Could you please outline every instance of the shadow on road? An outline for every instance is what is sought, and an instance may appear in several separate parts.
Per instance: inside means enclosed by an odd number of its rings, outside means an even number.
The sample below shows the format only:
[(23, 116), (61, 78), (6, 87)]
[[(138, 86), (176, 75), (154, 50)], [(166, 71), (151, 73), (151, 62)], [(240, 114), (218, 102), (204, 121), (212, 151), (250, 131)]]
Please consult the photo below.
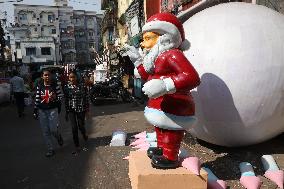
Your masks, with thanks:
[(143, 112), (144, 106), (134, 106), (130, 103), (128, 104), (110, 104), (97, 107), (95, 106), (91, 107), (91, 118), (87, 123), (86, 127), (89, 134), (89, 139), (86, 145), (79, 134), (80, 142), (83, 149), (78, 155), (72, 155), (74, 148), (70, 123), (64, 120), (64, 113), (60, 114), (60, 127), (64, 140), (64, 144), (61, 148), (54, 140), (56, 155), (50, 159), (44, 156), (46, 150), (41, 131), (38, 121), (32, 119), (32, 107), (26, 107), (26, 118), (18, 118), (16, 115), (16, 110), (13, 104), (7, 104), (0, 108), (1, 131), (0, 136), (1, 161), (0, 172), (1, 181), (0, 186), (1, 189), (12, 188), (85, 188), (121, 188), (126, 189), (130, 188), (130, 182), (128, 178), (128, 162), (122, 159), (129, 154), (130, 147), (109, 147), (113, 131), (119, 128), (127, 133), (127, 138), (126, 145), (128, 145), (130, 137), (135, 134), (146, 129), (147, 126), (143, 120)]
[[(106, 101), (99, 105), (93, 105), (94, 113), (95, 116), (108, 115), (120, 113), (122, 113), (134, 111), (143, 111), (145, 107), (145, 105), (136, 102), (126, 103), (125, 103), (117, 101)], [(114, 106), (118, 106), (120, 108), (113, 108)]]

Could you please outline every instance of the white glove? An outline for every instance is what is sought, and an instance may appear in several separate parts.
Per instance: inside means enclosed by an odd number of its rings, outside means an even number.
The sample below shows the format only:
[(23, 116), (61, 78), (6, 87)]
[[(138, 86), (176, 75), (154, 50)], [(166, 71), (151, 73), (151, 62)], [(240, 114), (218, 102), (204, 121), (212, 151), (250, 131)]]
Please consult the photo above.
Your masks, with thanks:
[(142, 90), (145, 94), (146, 95), (150, 98), (157, 98), (166, 94), (171, 94), (175, 92), (176, 90), (173, 81), (169, 78), (165, 78), (167, 79), (153, 79), (145, 83), (142, 89)]
[(122, 51), (126, 51), (122, 53), (122, 56), (129, 56), (130, 59), (136, 68), (137, 67), (142, 63), (142, 57), (138, 50), (133, 46), (131, 46), (127, 44), (125, 44)]

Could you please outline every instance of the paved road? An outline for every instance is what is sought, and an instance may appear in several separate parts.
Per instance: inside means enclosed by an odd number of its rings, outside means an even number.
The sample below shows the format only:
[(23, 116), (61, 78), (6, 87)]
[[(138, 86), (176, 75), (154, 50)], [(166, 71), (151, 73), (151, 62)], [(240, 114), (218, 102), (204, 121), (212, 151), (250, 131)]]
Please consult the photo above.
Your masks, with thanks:
[(134, 106), (131, 104), (115, 104), (106, 106), (92, 107), (91, 115), (87, 123), (87, 129), (89, 133), (89, 142), (86, 144), (81, 140), (82, 145), (87, 147), (88, 151), (83, 151), (76, 156), (72, 155), (73, 145), (71, 127), (64, 119), (64, 115), (61, 113), (61, 124), (60, 128), (63, 134), (65, 143), (63, 147), (56, 146), (56, 155), (51, 158), (45, 158), (45, 147), (38, 121), (32, 119), (32, 108), (27, 108), (26, 114), (26, 118), (17, 118), (14, 105), (10, 105), (0, 106), (0, 125), (1, 129), (0, 136), (1, 161), (0, 172), (0, 189), (13, 188), (34, 188), (38, 189), (53, 188), (104, 188), (108, 189), (119, 188), (125, 189), (130, 188), (130, 183), (128, 177), (128, 162), (121, 159), (129, 154), (129, 147), (109, 147), (112, 133), (115, 129), (122, 129), (130, 135), (135, 134), (139, 131), (147, 130), (147, 123), (142, 119), (143, 115), (143, 106)]
[[(91, 111), (91, 115), (87, 122), (87, 128), (89, 135), (89, 140), (87, 144), (81, 141), (82, 145), (86, 146), (88, 150), (82, 152), (76, 156), (72, 155), (73, 146), (71, 126), (65, 122), (63, 113), (61, 116), (61, 129), (65, 142), (64, 147), (56, 147), (56, 155), (51, 158), (45, 158), (45, 147), (40, 129), (37, 121), (32, 119), (32, 108), (27, 108), (27, 116), (23, 119), (17, 118), (15, 107), (12, 105), (0, 106), (0, 126), (1, 130), (0, 135), (0, 189), (22, 188), (26, 189), (33, 188), (38, 189), (61, 188), (72, 189), (83, 188), (106, 189), (130, 189), (130, 182), (128, 178), (128, 162), (121, 159), (129, 154), (130, 147), (109, 147), (112, 133), (115, 129), (120, 129), (128, 133), (128, 137), (139, 132), (153, 129), (143, 117), (144, 105), (134, 106), (131, 104), (114, 104), (108, 105), (92, 107)], [(204, 166), (209, 167), (220, 178), (226, 180), (230, 189), (239, 189), (243, 188), (239, 182), (240, 174), (238, 164), (243, 161), (248, 161), (253, 165), (256, 175), (259, 175), (263, 183), (261, 189), (274, 189), (278, 187), (275, 184), (263, 177), (264, 171), (260, 159), (261, 155), (266, 154), (272, 154), (274, 157), (280, 169), (284, 170), (284, 146), (283, 148), (284, 134), (264, 143), (247, 147), (233, 148), (227, 148), (213, 145), (197, 140), (187, 133), (182, 145), (188, 151), (190, 155), (199, 157)]]

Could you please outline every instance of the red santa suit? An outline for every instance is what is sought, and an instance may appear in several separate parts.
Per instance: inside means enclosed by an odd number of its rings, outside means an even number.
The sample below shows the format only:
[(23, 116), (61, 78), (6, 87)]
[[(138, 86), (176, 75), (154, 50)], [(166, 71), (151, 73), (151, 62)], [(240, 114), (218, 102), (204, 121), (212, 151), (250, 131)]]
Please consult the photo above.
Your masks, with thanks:
[(166, 83), (169, 79), (173, 81), (170, 85), (175, 84), (169, 88), (175, 91), (174, 93), (166, 94), (157, 98), (150, 98), (144, 112), (145, 117), (150, 123), (156, 127), (158, 146), (163, 148), (163, 153), (169, 160), (176, 160), (178, 151), (184, 130), (190, 129), (195, 121), (195, 115), (194, 117), (195, 109), (193, 99), (189, 91), (199, 85), (200, 81), (199, 77), (196, 71), (184, 55), (182, 51), (178, 49), (171, 49), (160, 54), (155, 60), (153, 73), (150, 74), (146, 72), (142, 63), (137, 68), (139, 74), (143, 80), (149, 81), (153, 79), (163, 79)]
[[(157, 136), (157, 148), (153, 149), (148, 149), (147, 154), (152, 160), (152, 165), (157, 168), (174, 168), (178, 166), (178, 154), (181, 142), (184, 135), (184, 131), (191, 128), (196, 119), (194, 115), (195, 109), (193, 99), (189, 91), (200, 84), (200, 79), (196, 71), (180, 49), (183, 49), (186, 41), (182, 24), (175, 16), (169, 13), (159, 13), (149, 18), (141, 30), (144, 32), (154, 32), (160, 35), (156, 43), (146, 55), (142, 58), (134, 47), (130, 47), (126, 54), (130, 57), (136, 68), (137, 73), (146, 82), (141, 90), (150, 98), (144, 112), (146, 118), (155, 128)], [(162, 156), (160, 153), (162, 150)]]

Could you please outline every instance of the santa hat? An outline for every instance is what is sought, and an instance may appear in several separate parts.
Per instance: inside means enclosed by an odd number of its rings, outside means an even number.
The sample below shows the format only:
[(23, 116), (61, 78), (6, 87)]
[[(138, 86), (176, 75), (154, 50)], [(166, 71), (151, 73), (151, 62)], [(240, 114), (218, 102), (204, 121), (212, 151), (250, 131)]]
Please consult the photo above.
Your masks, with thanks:
[(142, 28), (142, 31), (145, 32), (149, 31), (158, 33), (162, 35), (164, 34), (168, 34), (170, 35), (174, 38), (173, 41), (175, 45), (175, 47), (184, 50), (187, 48), (185, 44), (189, 41), (185, 40), (185, 38), (184, 29), (182, 24), (178, 18), (174, 15), (170, 13), (157, 13), (149, 18), (146, 23)]

